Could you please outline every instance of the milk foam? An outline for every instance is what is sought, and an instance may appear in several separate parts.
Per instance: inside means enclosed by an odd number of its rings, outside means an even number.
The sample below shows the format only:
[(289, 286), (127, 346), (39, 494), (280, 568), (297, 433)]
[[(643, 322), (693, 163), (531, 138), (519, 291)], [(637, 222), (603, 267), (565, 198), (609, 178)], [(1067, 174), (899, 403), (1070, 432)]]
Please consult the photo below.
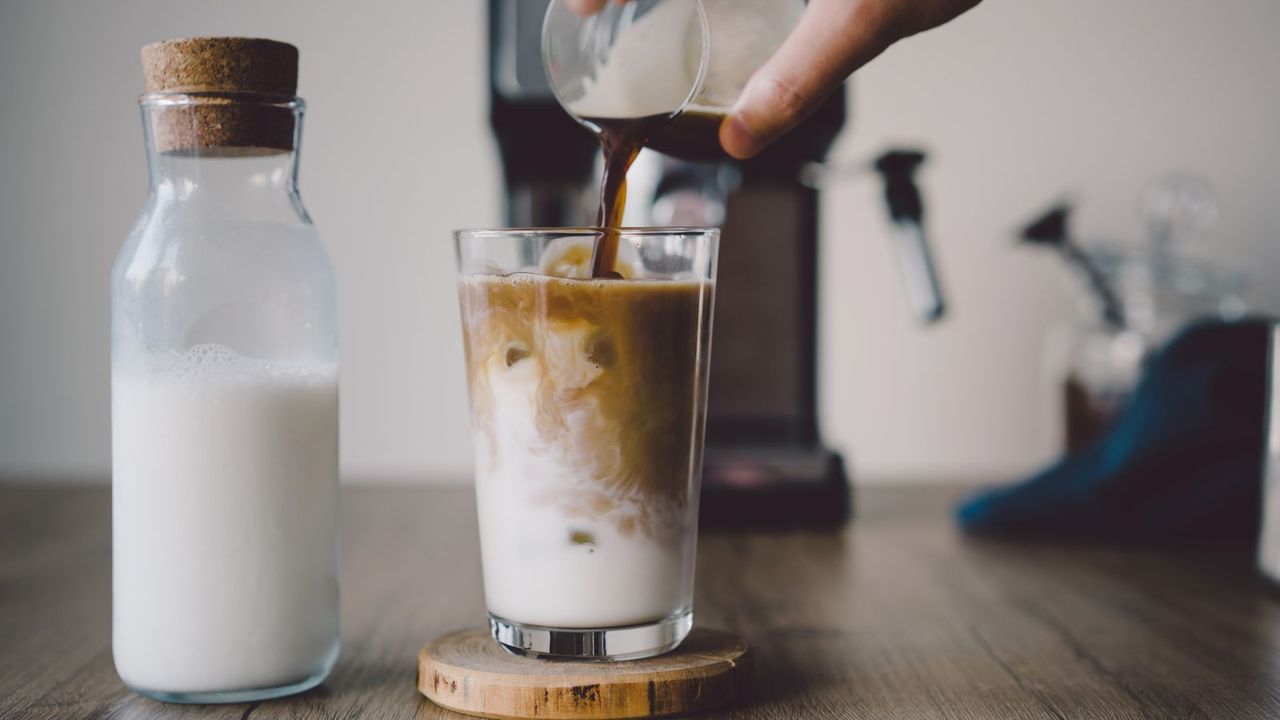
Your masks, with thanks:
[(253, 361), (219, 345), (201, 345), (174, 359), (167, 370), (151, 374), (116, 374), (112, 383), (113, 449), (114, 656), (120, 676), (130, 686), (155, 692), (214, 692), (288, 685), (327, 671), (337, 652), (338, 592), (337, 563), (338, 382), (336, 365)]
[(272, 384), (336, 384), (338, 371), (336, 364), (298, 361), (279, 361), (245, 357), (230, 348), (219, 344), (207, 343), (194, 346), (183, 353), (171, 355), (158, 371), (148, 374), (153, 381), (207, 383), (223, 384), (241, 382)]

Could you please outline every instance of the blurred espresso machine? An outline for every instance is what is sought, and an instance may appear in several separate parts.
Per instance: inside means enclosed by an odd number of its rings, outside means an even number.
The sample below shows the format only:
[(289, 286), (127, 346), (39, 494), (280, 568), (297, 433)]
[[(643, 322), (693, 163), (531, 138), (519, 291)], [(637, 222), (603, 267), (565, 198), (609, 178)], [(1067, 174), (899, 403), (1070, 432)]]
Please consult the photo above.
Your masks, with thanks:
[[(846, 467), (841, 455), (822, 444), (817, 421), (817, 290), (819, 191), (823, 175), (844, 174), (822, 170), (827, 151), (846, 121), (844, 90), (833, 95), (810, 119), (754, 159), (731, 163), (725, 157), (672, 159), (646, 149), (628, 176), (627, 225), (720, 225), (722, 230), (718, 267), (701, 513), (705, 527), (836, 527), (848, 520), (853, 504)], [(541, 58), (541, 26), (549, 0), (489, 0), (491, 122), (501, 156), (505, 186), (505, 223), (512, 227), (572, 227), (591, 224), (599, 198), (598, 142), (560, 107), (548, 83)], [(945, 310), (922, 227), (922, 205), (912, 177), (924, 154), (893, 150), (865, 167), (883, 176), (892, 230), (910, 300), (923, 321), (938, 320)]]

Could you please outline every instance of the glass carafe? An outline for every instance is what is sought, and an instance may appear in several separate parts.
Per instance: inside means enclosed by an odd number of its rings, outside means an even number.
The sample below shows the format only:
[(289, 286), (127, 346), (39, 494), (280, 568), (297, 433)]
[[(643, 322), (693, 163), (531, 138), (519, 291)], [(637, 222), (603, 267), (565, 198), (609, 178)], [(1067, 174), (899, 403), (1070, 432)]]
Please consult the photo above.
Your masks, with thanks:
[[(338, 375), (335, 272), (298, 195), (296, 182), (303, 101), (289, 94), (224, 90), (150, 93), (140, 98), (151, 174), (150, 195), (117, 259), (112, 275), (113, 647), (117, 670), (128, 687), (158, 699), (181, 702), (224, 702), (254, 700), (301, 691), (325, 679), (338, 653)], [(143, 59), (203, 57), (230, 49), (253, 62), (256, 41), (216, 38), (149, 45)]]

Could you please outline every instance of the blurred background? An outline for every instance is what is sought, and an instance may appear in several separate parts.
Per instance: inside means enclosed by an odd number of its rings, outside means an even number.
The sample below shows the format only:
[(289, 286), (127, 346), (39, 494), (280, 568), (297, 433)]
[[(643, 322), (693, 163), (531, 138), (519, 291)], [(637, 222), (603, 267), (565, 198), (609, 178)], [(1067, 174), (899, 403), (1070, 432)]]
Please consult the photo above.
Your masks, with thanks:
[[(1056, 329), (1078, 325), (1080, 290), (1060, 259), (1016, 245), (1015, 234), (1064, 193), (1078, 205), (1073, 225), (1080, 235), (1136, 244), (1143, 234), (1139, 202), (1143, 188), (1169, 171), (1193, 171), (1213, 184), (1220, 216), (1205, 244), (1214, 259), (1250, 269), (1249, 307), (1280, 311), (1280, 244), (1273, 239), (1280, 222), (1280, 98), (1271, 90), (1280, 68), (1280, 4), (1270, 0), (1127, 0), (988, 0), (958, 21), (893, 48), (850, 81), (849, 121), (831, 153), (831, 163), (861, 161), (893, 142), (926, 147), (931, 157), (918, 175), (951, 312), (943, 324), (925, 330), (912, 316), (895, 267), (879, 183), (871, 176), (854, 177), (823, 192), (821, 214), (819, 416), (828, 444), (845, 451), (857, 482), (998, 480), (1026, 473), (1056, 456), (1062, 447), (1061, 393), (1051, 357)], [(469, 477), (470, 446), (450, 230), (502, 223), (500, 166), (488, 122), (486, 4), (475, 0), (339, 2), (0, 1), (0, 479), (106, 480), (110, 461), (107, 282), (112, 261), (146, 195), (146, 169), (136, 97), (143, 87), (137, 50), (146, 42), (189, 35), (251, 35), (290, 41), (301, 50), (300, 92), (309, 105), (303, 148), (301, 191), (339, 269), (343, 350), (342, 463), (347, 480), (460, 481)]]

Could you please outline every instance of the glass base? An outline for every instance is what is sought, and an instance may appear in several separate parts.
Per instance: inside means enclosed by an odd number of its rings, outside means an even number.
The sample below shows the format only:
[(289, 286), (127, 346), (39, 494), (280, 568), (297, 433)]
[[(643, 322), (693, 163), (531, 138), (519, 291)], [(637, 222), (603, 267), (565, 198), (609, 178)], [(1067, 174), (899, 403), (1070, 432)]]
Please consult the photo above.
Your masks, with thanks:
[(691, 631), (693, 620), (692, 611), (685, 611), (653, 623), (610, 628), (555, 628), (518, 623), (489, 614), (492, 637), (507, 650), (518, 655), (541, 658), (612, 661), (643, 659), (663, 654), (676, 648)]
[(273, 699), (305, 692), (317, 686), (327, 678), (337, 658), (337, 648), (335, 643), (334, 651), (318, 671), (298, 682), (286, 685), (239, 690), (200, 692), (173, 692), (159, 691), (128, 685), (131, 690), (146, 697), (164, 702), (184, 704), (222, 704), (254, 702)]

